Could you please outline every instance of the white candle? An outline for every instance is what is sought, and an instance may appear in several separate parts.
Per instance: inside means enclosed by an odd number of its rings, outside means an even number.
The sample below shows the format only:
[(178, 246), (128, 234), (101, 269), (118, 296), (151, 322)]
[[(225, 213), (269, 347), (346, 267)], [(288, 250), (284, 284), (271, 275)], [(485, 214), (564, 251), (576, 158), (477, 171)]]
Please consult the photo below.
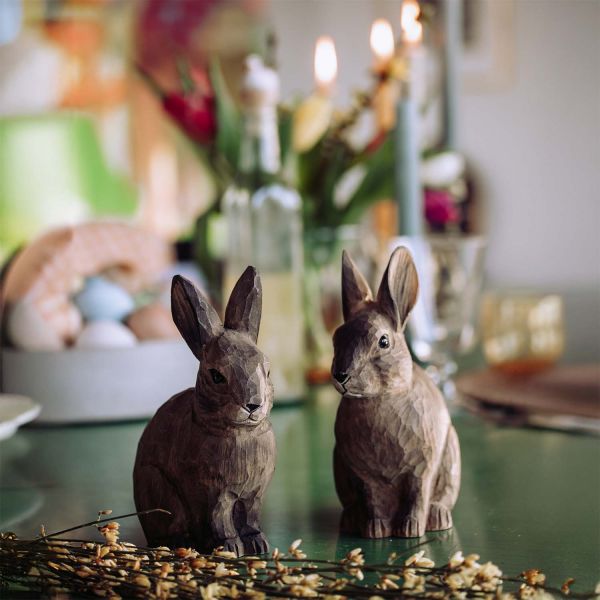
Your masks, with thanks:
[(378, 79), (372, 102), (378, 131), (388, 131), (393, 129), (396, 120), (395, 107), (397, 96), (397, 82), (390, 75), (391, 65), (395, 52), (394, 34), (390, 23), (383, 19), (378, 19), (372, 25), (370, 33), (370, 45), (374, 58), (374, 71)]
[(416, 0), (404, 0), (401, 13), (401, 28), (402, 52), (406, 61), (408, 77), (407, 77), (410, 93), (415, 100), (419, 103), (425, 101), (426, 54), (425, 49), (422, 44), (423, 34), (423, 27), (418, 18), (420, 14), (420, 8)]
[(314, 72), (316, 88), (319, 93), (325, 96), (331, 96), (334, 88), (338, 67), (335, 45), (332, 38), (328, 36), (321, 36), (316, 42), (314, 58)]
[(334, 42), (331, 37), (323, 36), (317, 40), (314, 56), (314, 64), (315, 92), (304, 99), (295, 112), (292, 133), (292, 141), (294, 149), (299, 153), (307, 152), (320, 140), (330, 126), (334, 107), (332, 99), (337, 72), (337, 59)]

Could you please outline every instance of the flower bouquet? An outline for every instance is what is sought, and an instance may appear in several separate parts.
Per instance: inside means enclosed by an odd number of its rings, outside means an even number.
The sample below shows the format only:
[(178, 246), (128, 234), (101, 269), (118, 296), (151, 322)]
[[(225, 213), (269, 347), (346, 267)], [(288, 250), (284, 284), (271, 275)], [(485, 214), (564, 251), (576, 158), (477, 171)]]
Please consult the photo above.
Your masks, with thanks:
[[(350, 108), (337, 111), (328, 97), (315, 93), (295, 104), (279, 104), (279, 135), (284, 174), (290, 185), (298, 190), (303, 200), (303, 223), (306, 232), (323, 227), (337, 227), (358, 222), (369, 207), (379, 200), (391, 198), (394, 192), (394, 146), (392, 133), (379, 127), (371, 116), (383, 78), (377, 76), (370, 90), (356, 92)], [(140, 68), (141, 74), (160, 98), (165, 111), (179, 127), (214, 176), (219, 196), (237, 176), (242, 126), (241, 108), (228, 88), (219, 64), (214, 61), (208, 70), (198, 70), (182, 60), (179, 65), (180, 88), (171, 92), (160, 89), (150, 74)], [(434, 231), (459, 228), (464, 219), (462, 204), (467, 195), (464, 179), (464, 158), (455, 152), (427, 150), (424, 154), (422, 176), (425, 192), (425, 222)], [(218, 199), (213, 207), (218, 211)]]
[[(375, 113), (381, 110), (382, 91), (396, 75), (376, 73), (370, 89), (355, 93), (349, 109), (337, 110), (327, 93), (320, 89), (296, 103), (278, 103), (277, 119), (283, 178), (300, 193), (305, 246), (305, 310), (310, 358), (321, 357), (314, 382), (328, 376), (330, 334), (342, 318), (339, 303), (339, 257), (342, 245), (351, 250), (367, 272), (376, 262), (377, 244), (374, 236), (366, 235), (356, 227), (370, 207), (378, 201), (392, 198), (394, 194), (394, 137), (390, 128), (382, 126)], [(198, 223), (196, 254), (213, 290), (220, 290), (218, 268), (219, 250), (226, 246), (220, 238), (223, 227), (214, 227), (215, 221), (219, 223), (220, 199), (228, 186), (236, 181), (242, 140), (243, 108), (228, 88), (219, 63), (213, 62), (207, 70), (197, 70), (182, 60), (179, 65), (180, 88), (170, 93), (160, 89), (150, 75), (140, 69), (141, 73), (160, 97), (164, 108), (191, 142), (195, 151), (214, 176), (218, 199)], [(424, 216), (431, 231), (458, 231), (465, 220), (462, 209), (465, 197), (464, 162), (461, 156), (453, 153), (428, 152), (423, 163), (425, 191)], [(395, 101), (392, 94), (386, 98), (392, 113)]]

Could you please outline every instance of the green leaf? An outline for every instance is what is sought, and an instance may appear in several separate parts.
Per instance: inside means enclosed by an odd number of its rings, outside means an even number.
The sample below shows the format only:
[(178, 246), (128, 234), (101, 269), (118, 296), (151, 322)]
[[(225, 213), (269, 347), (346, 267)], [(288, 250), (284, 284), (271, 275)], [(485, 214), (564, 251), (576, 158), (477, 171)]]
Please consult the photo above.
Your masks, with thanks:
[(211, 62), (210, 77), (216, 98), (217, 124), (217, 133), (216, 146), (218, 153), (222, 154), (228, 163), (233, 172), (237, 169), (239, 157), (241, 124), (241, 115), (227, 87), (219, 62), (215, 60)]
[(336, 226), (339, 225), (343, 214), (343, 209), (341, 210), (334, 204), (334, 195), (336, 186), (346, 171), (350, 168), (352, 155), (346, 146), (340, 146), (331, 158), (323, 178), (322, 188), (322, 192), (326, 201), (323, 205), (322, 217), (324, 224)]
[(278, 113), (278, 129), (280, 145), (281, 159), (282, 164), (286, 164), (289, 155), (291, 151), (292, 139), (293, 112), (289, 109), (284, 107), (280, 107)]
[(388, 135), (383, 143), (374, 153), (367, 157), (363, 154), (364, 160), (358, 160), (368, 169), (365, 177), (345, 208), (342, 219), (344, 224), (358, 221), (366, 209), (377, 201), (393, 197), (394, 191), (394, 147), (392, 135)]
[(305, 225), (308, 229), (318, 226), (330, 226), (335, 227), (341, 223), (342, 212), (333, 203), (333, 193), (335, 186), (344, 172), (353, 165), (355, 155), (343, 141), (325, 136), (312, 148), (307, 152), (298, 154), (297, 165), (297, 186), (303, 198), (303, 203), (309, 205), (304, 208)]

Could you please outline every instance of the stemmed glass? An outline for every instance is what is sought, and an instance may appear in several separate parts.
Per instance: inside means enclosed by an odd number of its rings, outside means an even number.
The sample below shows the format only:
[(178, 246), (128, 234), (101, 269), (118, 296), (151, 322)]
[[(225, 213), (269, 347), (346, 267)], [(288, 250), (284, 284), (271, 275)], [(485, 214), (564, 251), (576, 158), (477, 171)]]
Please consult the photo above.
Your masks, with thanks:
[(402, 245), (407, 247), (413, 255), (419, 278), (419, 293), (417, 302), (408, 321), (408, 336), (413, 353), (421, 361), (427, 364), (427, 371), (450, 403), (455, 399), (456, 389), (452, 377), (457, 369), (456, 359), (473, 348), (477, 340), (477, 329), (476, 325), (483, 272), (484, 255), (486, 243), (482, 236), (427, 235), (423, 236), (403, 236), (392, 239), (392, 248)]

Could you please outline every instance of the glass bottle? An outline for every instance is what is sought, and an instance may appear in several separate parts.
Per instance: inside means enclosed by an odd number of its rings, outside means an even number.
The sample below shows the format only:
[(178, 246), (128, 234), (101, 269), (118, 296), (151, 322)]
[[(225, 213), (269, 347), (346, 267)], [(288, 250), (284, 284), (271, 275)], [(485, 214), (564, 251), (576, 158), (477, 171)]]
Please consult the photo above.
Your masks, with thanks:
[(281, 403), (302, 399), (304, 392), (304, 341), (302, 291), (302, 242), (301, 201), (298, 192), (285, 183), (281, 175), (281, 167), (277, 115), (277, 105), (279, 94), (279, 81), (276, 72), (265, 66), (258, 56), (249, 56), (242, 86), (243, 124), (238, 182), (227, 190), (223, 198), (223, 206), (228, 228), (228, 252), (225, 274), (225, 300), (247, 264), (252, 264), (260, 271), (263, 291), (262, 317), (258, 345), (270, 359), (272, 380), (275, 392), (275, 401)]

